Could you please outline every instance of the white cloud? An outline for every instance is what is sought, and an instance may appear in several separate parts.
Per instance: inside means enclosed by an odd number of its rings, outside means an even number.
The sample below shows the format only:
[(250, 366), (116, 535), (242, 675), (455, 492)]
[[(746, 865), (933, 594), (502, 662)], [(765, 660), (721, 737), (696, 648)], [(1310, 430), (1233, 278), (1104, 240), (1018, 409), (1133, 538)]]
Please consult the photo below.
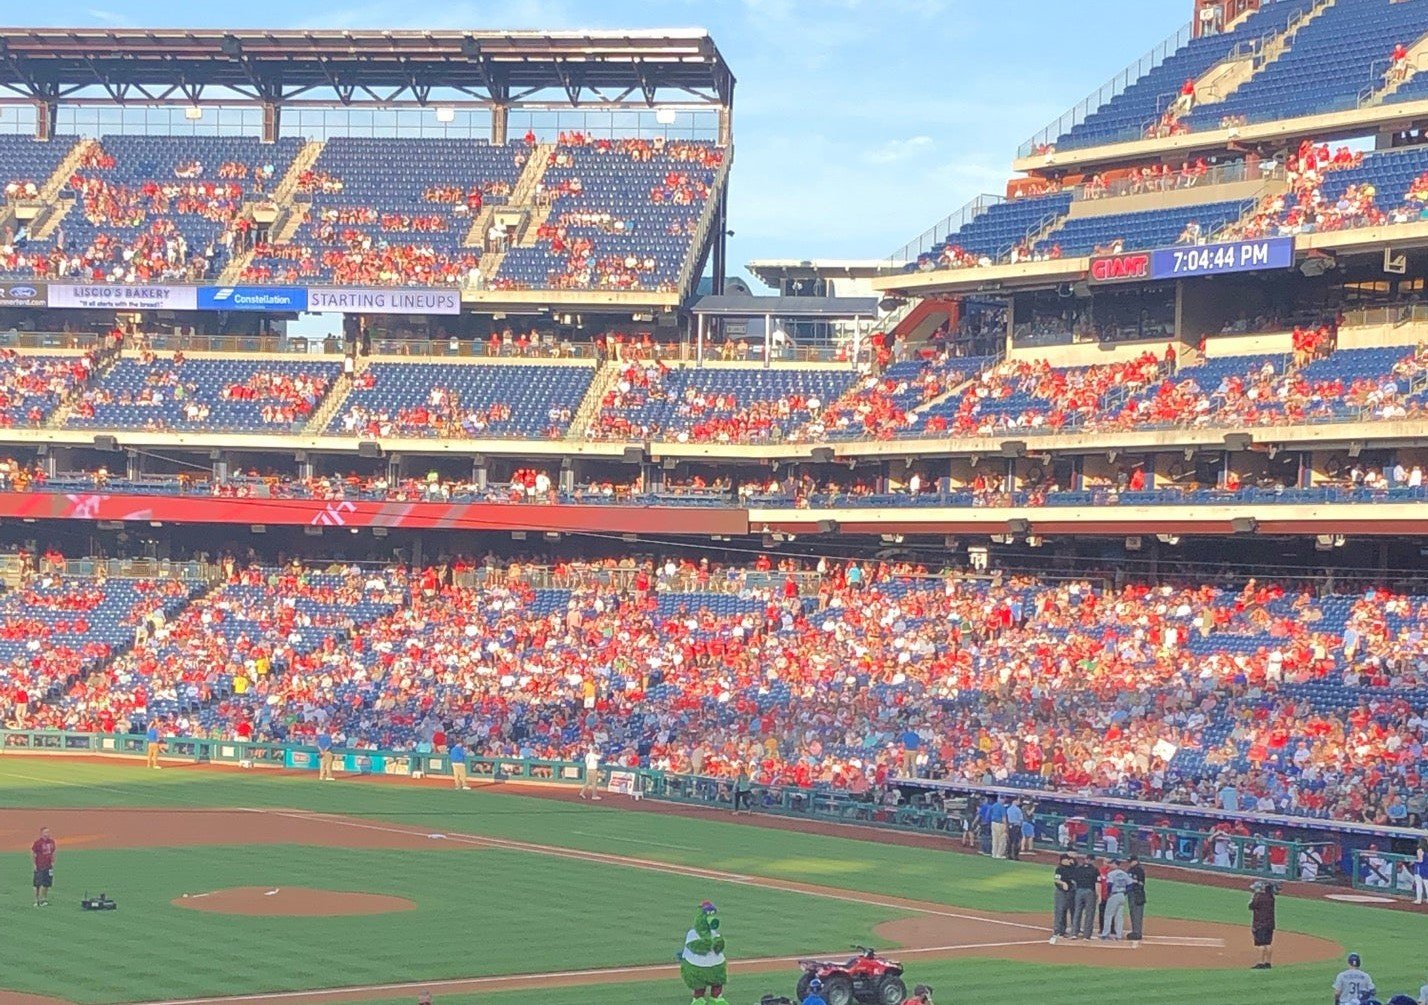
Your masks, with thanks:
[(106, 25), (117, 27), (126, 27), (132, 25), (130, 19), (122, 13), (102, 8), (88, 8), (84, 12), (89, 18)]
[(904, 139), (890, 140), (869, 150), (862, 156), (865, 161), (872, 164), (885, 165), (907, 160), (933, 146), (933, 139), (926, 135), (919, 135)]

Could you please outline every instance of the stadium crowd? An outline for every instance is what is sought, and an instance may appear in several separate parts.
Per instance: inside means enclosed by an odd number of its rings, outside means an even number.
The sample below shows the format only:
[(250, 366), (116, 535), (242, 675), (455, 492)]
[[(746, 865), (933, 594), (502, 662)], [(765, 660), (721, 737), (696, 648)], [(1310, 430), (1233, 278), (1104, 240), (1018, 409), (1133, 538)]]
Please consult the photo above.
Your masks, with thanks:
[[(139, 624), (134, 652), (61, 682), (46, 656), (13, 660), (6, 718), (32, 725), (121, 730), (157, 717), (166, 733), (306, 740), (324, 731), (346, 745), (434, 749), (455, 735), (489, 755), (573, 759), (594, 743), (608, 762), (730, 776), (744, 769), (759, 781), (855, 790), (902, 773), (1377, 822), (1395, 819), (1405, 792), (1417, 788), (1428, 716), (1428, 598), (1372, 588), (1354, 597), (1316, 594), (1251, 580), (1238, 588), (1136, 584), (1114, 589), (1091, 581), (977, 580), (883, 562), (821, 563), (812, 570), (762, 557), (748, 569), (724, 569), (690, 558), (532, 566), (309, 571), (226, 565), (226, 581), (172, 618), (152, 618), (150, 602), (126, 616)], [(20, 711), (15, 686), (30, 699)]]

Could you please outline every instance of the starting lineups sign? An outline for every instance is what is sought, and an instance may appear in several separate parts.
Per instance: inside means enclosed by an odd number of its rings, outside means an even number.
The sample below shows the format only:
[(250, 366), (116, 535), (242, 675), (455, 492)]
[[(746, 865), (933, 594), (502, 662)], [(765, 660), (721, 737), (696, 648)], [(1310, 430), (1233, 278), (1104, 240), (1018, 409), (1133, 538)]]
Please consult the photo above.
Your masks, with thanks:
[(152, 286), (147, 285), (103, 284), (17, 284), (0, 287), (0, 306), (48, 306), (52, 308), (151, 311), (243, 311), (293, 314), (306, 312), (381, 315), (459, 315), (461, 308), (460, 291), (454, 288), (371, 288), (224, 286)]
[(308, 298), (307, 311), (315, 313), (438, 315), (455, 315), (460, 313), (460, 293), (455, 289), (397, 288), (311, 288), (307, 290)]

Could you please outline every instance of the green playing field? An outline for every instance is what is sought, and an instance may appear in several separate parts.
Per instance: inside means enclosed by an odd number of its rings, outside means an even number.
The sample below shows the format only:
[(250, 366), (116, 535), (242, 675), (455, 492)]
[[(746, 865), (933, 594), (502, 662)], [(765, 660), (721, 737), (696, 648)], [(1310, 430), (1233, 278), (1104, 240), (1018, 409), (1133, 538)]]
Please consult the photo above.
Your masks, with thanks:
[[(26, 855), (0, 855), (10, 886), (0, 890), (5, 937), (0, 939), (0, 986), (87, 1003), (152, 1000), (671, 962), (693, 906), (706, 897), (717, 900), (731, 936), (732, 959), (822, 951), (870, 938), (873, 926), (898, 914), (891, 909), (762, 887), (500, 849), (455, 847), (439, 853), (263, 845), (128, 849), (65, 848), (62, 834), (55, 908), (31, 908)], [(487, 790), (459, 794), (443, 788), (347, 781), (323, 786), (308, 778), (254, 772), (145, 771), (134, 765), (0, 757), (0, 808), (291, 808), (375, 819), (424, 829), (510, 839), (921, 900), (984, 911), (1047, 911), (1047, 865), (1005, 863), (925, 849), (759, 828), (720, 819), (697, 819), (559, 802)], [(1255, 1005), (1300, 1005), (1325, 1000), (1338, 961), (1276, 967), (1274, 971), (1138, 970), (963, 959), (915, 963), (909, 976), (938, 987), (938, 1001), (959, 1003), (993, 994), (1051, 1005), (1078, 1005), (1092, 995), (1099, 1005), (1254, 1001)], [(1424, 915), (1286, 896), (1280, 903), (1280, 928), (1326, 937), (1360, 953), (1384, 994), (1416, 990), (1425, 980), (1421, 948), (1428, 926)], [(416, 902), (414, 911), (341, 918), (258, 918), (187, 911), (169, 904), (185, 892), (267, 884), (394, 894)], [(592, 1005), (688, 1001), (677, 979), (662, 982), (483, 993), (479, 1000), (507, 1005)], [(1201, 885), (1188, 881), (1154, 883), (1153, 915), (1244, 924), (1245, 892)], [(730, 984), (730, 1003), (754, 1002), (765, 992), (790, 993), (794, 973), (747, 975)], [(120, 911), (96, 917), (68, 906), (79, 892), (102, 887), (120, 900)], [(441, 1003), (476, 999), (439, 994)], [(416, 995), (393, 992), (393, 1001), (412, 1001)]]

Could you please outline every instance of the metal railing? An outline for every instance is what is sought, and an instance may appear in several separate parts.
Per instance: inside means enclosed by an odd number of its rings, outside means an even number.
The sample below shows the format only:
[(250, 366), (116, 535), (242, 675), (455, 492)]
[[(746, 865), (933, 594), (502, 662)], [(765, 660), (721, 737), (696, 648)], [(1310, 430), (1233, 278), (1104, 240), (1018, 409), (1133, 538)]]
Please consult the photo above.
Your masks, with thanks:
[(0, 347), (11, 348), (81, 350), (88, 350), (100, 344), (101, 338), (100, 333), (84, 332), (25, 331), (12, 328), (5, 331), (0, 331)]
[(1088, 116), (1122, 93), (1132, 84), (1159, 66), (1194, 37), (1194, 23), (1189, 23), (1141, 57), (1124, 68), (1099, 88), (1084, 98), (1061, 116), (1018, 147), (1018, 157), (1025, 158), (1046, 147), (1053, 145), (1071, 129), (1085, 121)]
[(889, 256), (888, 261), (891, 265), (900, 266), (915, 262), (920, 255), (945, 242), (950, 235), (956, 233), (994, 205), (1007, 201), (1005, 197), (992, 194), (982, 194), (931, 227)]
[(210, 583), (220, 578), (221, 572), (215, 564), (199, 561), (176, 562), (154, 559), (116, 559), (86, 558), (66, 559), (63, 564), (52, 563), (40, 556), (21, 556), (14, 553), (0, 554), (0, 576), (9, 579), (31, 572), (59, 574), (63, 576), (90, 578), (101, 576), (112, 579), (174, 579), (187, 582)]
[(1352, 852), (1351, 865), (1351, 882), (1355, 888), (1391, 896), (1415, 896), (1413, 869), (1416, 856), (1376, 850), (1357, 849)]
[(1285, 179), (1285, 166), (1277, 161), (1261, 161), (1253, 172), (1245, 161), (1240, 160), (1210, 167), (1202, 176), (1188, 175), (1178, 171), (1167, 175), (1145, 178), (1137, 176), (1117, 179), (1094, 187), (1090, 182), (1074, 186), (1070, 189), (1072, 202), (1095, 201), (1109, 198), (1201, 188), (1252, 181), (1270, 182)]
[(1428, 322), (1428, 304), (1416, 303), (1401, 305), (1389, 305), (1378, 307), (1355, 308), (1344, 312), (1344, 327), (1350, 327), (1389, 325), (1397, 327), (1407, 324)]

